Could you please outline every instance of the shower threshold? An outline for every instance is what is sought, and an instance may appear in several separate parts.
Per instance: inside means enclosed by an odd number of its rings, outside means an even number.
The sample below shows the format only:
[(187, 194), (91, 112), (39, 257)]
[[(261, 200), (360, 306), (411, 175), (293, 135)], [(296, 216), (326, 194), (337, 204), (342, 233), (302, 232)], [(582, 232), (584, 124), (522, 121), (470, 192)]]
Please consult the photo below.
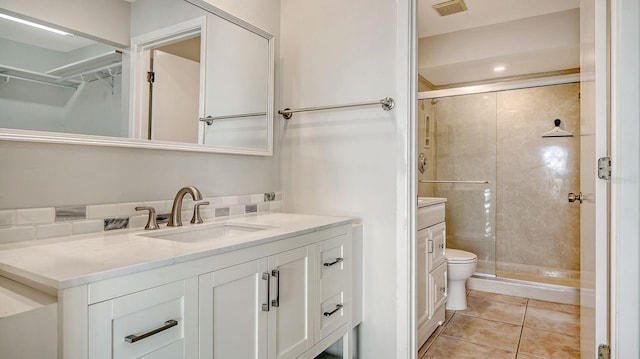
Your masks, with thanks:
[(580, 289), (576, 287), (525, 280), (499, 277), (493, 275), (480, 273), (476, 273), (468, 280), (467, 284), (469, 289), (487, 292), (528, 298), (559, 303), (578, 305), (580, 298)]

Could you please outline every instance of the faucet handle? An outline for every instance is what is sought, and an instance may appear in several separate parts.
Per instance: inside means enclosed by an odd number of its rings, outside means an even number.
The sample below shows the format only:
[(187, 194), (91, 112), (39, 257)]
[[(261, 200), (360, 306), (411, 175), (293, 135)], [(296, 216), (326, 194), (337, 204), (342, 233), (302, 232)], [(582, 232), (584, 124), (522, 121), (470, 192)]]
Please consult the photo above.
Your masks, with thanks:
[(158, 229), (159, 227), (156, 220), (156, 212), (154, 207), (142, 206), (135, 207), (136, 212), (137, 211), (142, 211), (147, 210), (148, 212), (148, 219), (147, 223), (145, 227), (145, 230), (149, 230)]
[(191, 223), (193, 224), (198, 223), (203, 223), (203, 220), (200, 213), (200, 206), (204, 205), (208, 205), (211, 203), (208, 201), (203, 201), (194, 204), (194, 210), (192, 218), (190, 222)]

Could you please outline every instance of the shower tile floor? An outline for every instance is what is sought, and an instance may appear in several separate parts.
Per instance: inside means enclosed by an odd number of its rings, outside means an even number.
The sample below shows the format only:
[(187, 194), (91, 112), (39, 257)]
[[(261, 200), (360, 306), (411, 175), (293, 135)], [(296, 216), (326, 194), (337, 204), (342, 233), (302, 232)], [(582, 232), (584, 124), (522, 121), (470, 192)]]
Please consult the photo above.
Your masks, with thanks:
[(562, 304), (477, 291), (470, 291), (467, 298), (467, 309), (460, 311), (447, 311), (445, 323), (436, 330), (419, 351), (418, 359), (482, 359), (486, 358), (497, 359), (559, 359), (580, 358), (580, 346), (579, 342), (580, 328), (579, 306)]

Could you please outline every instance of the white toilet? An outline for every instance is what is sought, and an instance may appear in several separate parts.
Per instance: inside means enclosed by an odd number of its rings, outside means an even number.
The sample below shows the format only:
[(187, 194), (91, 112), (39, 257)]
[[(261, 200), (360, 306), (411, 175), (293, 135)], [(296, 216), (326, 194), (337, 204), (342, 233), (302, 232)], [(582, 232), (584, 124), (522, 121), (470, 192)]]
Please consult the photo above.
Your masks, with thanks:
[(465, 285), (466, 281), (474, 272), (476, 268), (477, 256), (473, 253), (460, 250), (446, 248), (445, 255), (447, 262), (447, 295), (446, 310), (465, 310), (467, 306), (466, 301), (466, 290)]

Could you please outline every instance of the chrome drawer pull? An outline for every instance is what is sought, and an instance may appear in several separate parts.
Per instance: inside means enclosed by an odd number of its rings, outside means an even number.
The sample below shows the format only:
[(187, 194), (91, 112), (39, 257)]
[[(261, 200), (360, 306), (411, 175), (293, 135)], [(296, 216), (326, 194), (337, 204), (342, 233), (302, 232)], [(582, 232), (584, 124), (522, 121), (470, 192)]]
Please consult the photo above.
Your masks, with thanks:
[(134, 343), (159, 333), (166, 330), (170, 328), (178, 325), (178, 321), (174, 320), (167, 320), (162, 327), (152, 330), (143, 334), (137, 335), (131, 334), (133, 335), (129, 335), (124, 338), (126, 342), (130, 343)]
[(342, 308), (344, 306), (341, 304), (337, 304), (335, 309), (333, 311), (329, 312), (324, 312), (323, 315), (327, 317), (332, 315)]
[(323, 264), (325, 267), (329, 267), (334, 265), (343, 261), (343, 258), (336, 258), (335, 261), (329, 263), (325, 263)]
[(262, 275), (262, 280), (266, 280), (267, 282), (267, 290), (266, 303), (262, 304), (261, 309), (266, 312), (270, 311), (270, 277), (269, 273), (263, 272)]
[(272, 274), (276, 279), (276, 299), (272, 300), (271, 302), (271, 306), (276, 308), (280, 306), (280, 274), (279, 270), (275, 269), (276, 270), (272, 270)]

